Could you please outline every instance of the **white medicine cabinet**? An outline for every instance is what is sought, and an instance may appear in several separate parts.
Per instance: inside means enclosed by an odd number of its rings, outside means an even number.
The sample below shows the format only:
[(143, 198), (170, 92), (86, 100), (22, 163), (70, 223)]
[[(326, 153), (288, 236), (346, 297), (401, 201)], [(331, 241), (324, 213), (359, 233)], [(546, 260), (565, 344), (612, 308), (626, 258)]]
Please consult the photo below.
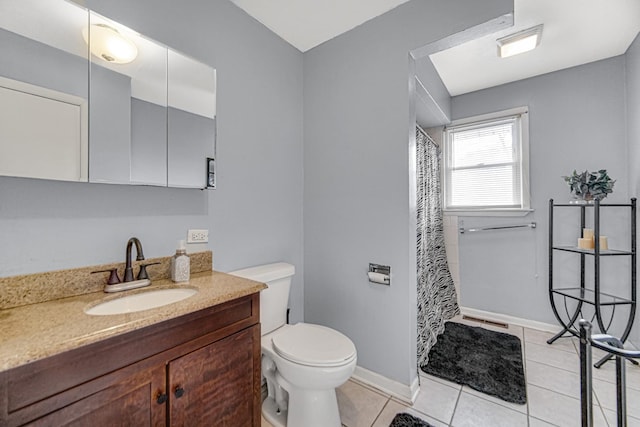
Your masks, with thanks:
[(216, 70), (99, 14), (66, 0), (1, 0), (0, 5), (0, 73), (0, 175), (68, 181), (189, 188), (215, 188), (216, 102)]

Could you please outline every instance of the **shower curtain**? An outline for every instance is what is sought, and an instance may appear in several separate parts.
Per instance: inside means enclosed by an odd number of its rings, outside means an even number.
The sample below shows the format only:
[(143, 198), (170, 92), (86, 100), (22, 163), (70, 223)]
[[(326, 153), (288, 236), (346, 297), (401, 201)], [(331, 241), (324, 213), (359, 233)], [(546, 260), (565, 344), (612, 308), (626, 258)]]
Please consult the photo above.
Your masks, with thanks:
[(459, 313), (455, 287), (448, 267), (444, 241), (443, 218), (441, 203), (441, 196), (439, 148), (430, 136), (424, 133), (420, 128), (416, 128), (417, 165), (417, 311), (418, 341), (417, 345), (418, 367), (427, 365), (429, 351), (436, 342), (438, 335), (444, 331), (444, 323)]

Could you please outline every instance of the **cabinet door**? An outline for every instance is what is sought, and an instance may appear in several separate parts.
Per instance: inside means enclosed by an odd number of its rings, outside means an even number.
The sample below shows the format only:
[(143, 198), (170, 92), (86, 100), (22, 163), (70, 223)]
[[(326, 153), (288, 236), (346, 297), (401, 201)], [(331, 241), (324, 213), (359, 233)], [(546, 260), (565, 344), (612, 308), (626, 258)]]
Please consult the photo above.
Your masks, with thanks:
[(166, 403), (157, 401), (158, 396), (165, 392), (165, 366), (161, 365), (156, 367), (136, 373), (98, 392), (35, 421), (28, 425), (35, 426), (161, 426), (166, 425)]
[(170, 425), (175, 426), (193, 426), (198, 425), (240, 427), (260, 425), (259, 405), (260, 369), (260, 325), (256, 325), (193, 352), (169, 363), (169, 379), (168, 390), (170, 402)]

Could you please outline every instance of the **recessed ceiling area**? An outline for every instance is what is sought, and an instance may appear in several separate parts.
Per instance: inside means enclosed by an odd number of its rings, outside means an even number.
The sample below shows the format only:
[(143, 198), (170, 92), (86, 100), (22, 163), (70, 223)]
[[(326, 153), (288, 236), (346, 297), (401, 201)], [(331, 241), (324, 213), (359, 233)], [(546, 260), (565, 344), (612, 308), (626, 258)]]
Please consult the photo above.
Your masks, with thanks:
[(410, 0), (263, 0), (230, 0), (235, 4), (279, 36), (302, 52), (309, 50), (322, 43), (350, 30), (367, 21), (385, 13)]
[[(535, 0), (515, 0), (514, 9), (515, 26), (431, 55), (431, 59), (450, 95), (454, 96), (527, 78), (615, 56), (624, 54), (640, 30), (640, 0), (634, 0)], [(497, 39), (540, 24), (544, 25), (540, 45), (534, 50), (507, 58), (500, 58), (497, 54)]]

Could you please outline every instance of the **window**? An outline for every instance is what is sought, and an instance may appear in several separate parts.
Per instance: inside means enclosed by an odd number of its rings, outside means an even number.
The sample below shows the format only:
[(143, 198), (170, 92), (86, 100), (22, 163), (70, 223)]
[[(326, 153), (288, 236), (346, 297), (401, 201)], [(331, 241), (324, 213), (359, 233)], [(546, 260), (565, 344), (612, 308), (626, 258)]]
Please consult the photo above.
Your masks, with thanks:
[(529, 211), (528, 160), (528, 131), (527, 108), (525, 107), (457, 121), (445, 129), (444, 206), (446, 211), (466, 212), (518, 212)]

